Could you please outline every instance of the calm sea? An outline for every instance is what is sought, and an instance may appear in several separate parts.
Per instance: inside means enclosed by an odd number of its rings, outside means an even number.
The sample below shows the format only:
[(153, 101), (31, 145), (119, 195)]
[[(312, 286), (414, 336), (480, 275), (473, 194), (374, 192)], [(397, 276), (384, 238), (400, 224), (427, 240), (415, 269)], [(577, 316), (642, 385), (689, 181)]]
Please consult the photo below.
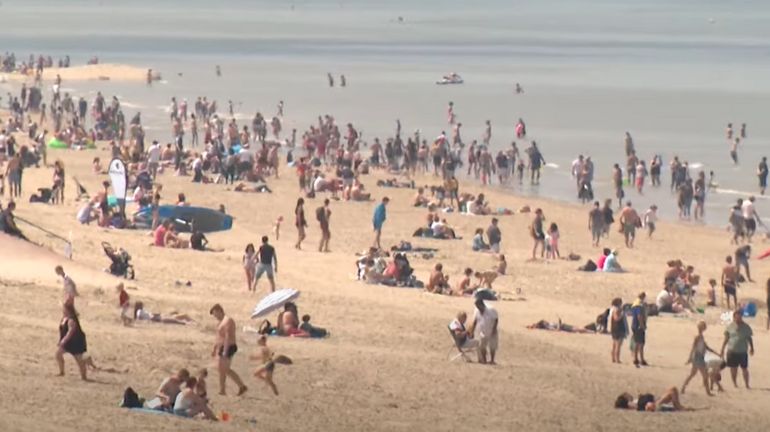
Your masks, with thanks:
[[(113, 82), (64, 83), (72, 93), (92, 96), (96, 90), (121, 96), (129, 118), (138, 109), (155, 137), (163, 141), (170, 138), (164, 110), (171, 96), (190, 99), (205, 95), (218, 100), (221, 112), (232, 99), (240, 118), (250, 118), (257, 109), (272, 115), (279, 100), (286, 100), (287, 125), (302, 130), (320, 113), (333, 113), (341, 123), (352, 122), (365, 131), (364, 139), (392, 134), (397, 117), (408, 132), (419, 129), (428, 137), (447, 129), (444, 107), (453, 100), (467, 140), (480, 137), (486, 118), (493, 122), (493, 147), (508, 147), (516, 118), (523, 117), (550, 165), (540, 187), (514, 187), (518, 192), (574, 201), (574, 184), (569, 178), (569, 163), (579, 154), (592, 155), (597, 168), (596, 197), (611, 196), (608, 180), (612, 163), (623, 162), (623, 132), (632, 131), (640, 155), (647, 160), (660, 153), (666, 165), (675, 154), (707, 172), (714, 170), (722, 193), (711, 194), (706, 203), (709, 223), (725, 225), (728, 204), (757, 191), (755, 171), (760, 157), (769, 153), (770, 124), (765, 121), (770, 101), (770, 3), (765, 1), (659, 0), (421, 1), (231, 0), (210, 1), (2, 0), (0, 7), (0, 51), (70, 55), (77, 64), (96, 54), (105, 62), (137, 64), (162, 71), (165, 81), (152, 87)], [(740, 166), (732, 166), (724, 133), (726, 123), (748, 123), (748, 138), (740, 149)], [(663, 216), (674, 216), (674, 199), (665, 188), (640, 196), (629, 190), (626, 195), (640, 208), (657, 202)], [(432, 82), (451, 70), (463, 75), (467, 83), (461, 86), (436, 86)], [(326, 86), (326, 72), (347, 75), (349, 87), (331, 89)], [(759, 199), (759, 211), (770, 216), (770, 200)], [(525, 88), (523, 96), (512, 93), (516, 81)], [(221, 64), (224, 76), (217, 80), (213, 68)]]

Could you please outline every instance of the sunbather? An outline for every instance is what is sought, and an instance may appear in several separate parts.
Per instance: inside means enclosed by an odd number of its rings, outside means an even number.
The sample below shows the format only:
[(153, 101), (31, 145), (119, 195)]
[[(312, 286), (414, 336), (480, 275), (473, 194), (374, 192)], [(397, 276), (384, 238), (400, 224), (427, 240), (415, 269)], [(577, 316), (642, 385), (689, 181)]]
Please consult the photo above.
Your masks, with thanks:
[(164, 318), (160, 313), (153, 313), (144, 309), (143, 301), (136, 301), (134, 308), (134, 316), (137, 321), (143, 320), (146, 321), (157, 322), (167, 324), (174, 324), (185, 325), (195, 321), (187, 315), (173, 312)]
[(640, 394), (636, 400), (630, 393), (622, 393), (615, 401), (615, 408), (620, 409), (634, 409), (638, 411), (654, 412), (655, 411), (682, 411), (689, 410), (680, 403), (679, 392), (675, 386), (667, 389), (663, 396), (656, 400), (655, 396), (651, 394)]

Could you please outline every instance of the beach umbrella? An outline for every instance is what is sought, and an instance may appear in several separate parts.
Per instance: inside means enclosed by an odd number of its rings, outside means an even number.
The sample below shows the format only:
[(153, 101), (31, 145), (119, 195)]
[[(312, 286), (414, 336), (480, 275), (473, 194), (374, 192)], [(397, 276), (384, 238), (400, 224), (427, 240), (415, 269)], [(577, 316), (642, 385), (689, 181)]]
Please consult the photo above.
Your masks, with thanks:
[(300, 292), (294, 289), (280, 289), (264, 297), (256, 306), (250, 318), (258, 318), (266, 315), (284, 306), (288, 302), (295, 300), (299, 296)]

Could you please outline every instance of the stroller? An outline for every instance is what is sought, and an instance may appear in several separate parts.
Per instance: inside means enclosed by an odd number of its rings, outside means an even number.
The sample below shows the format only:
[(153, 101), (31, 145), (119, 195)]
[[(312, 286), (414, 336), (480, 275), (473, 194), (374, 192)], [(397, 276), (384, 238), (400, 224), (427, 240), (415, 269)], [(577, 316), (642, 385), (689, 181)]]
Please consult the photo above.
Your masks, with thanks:
[(113, 275), (122, 277), (133, 280), (135, 276), (134, 269), (130, 263), (131, 257), (125, 250), (121, 248), (116, 251), (108, 242), (102, 242), (102, 246), (106, 255), (110, 258), (112, 262), (109, 268), (109, 272)]

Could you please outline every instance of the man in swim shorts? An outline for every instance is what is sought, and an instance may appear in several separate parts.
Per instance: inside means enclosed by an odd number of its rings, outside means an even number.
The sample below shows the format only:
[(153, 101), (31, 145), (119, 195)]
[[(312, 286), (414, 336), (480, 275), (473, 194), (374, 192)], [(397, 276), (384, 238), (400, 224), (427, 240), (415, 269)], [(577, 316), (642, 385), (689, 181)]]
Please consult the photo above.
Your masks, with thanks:
[(621, 212), (619, 219), (625, 239), (625, 245), (629, 248), (633, 248), (636, 229), (640, 223), (640, 219), (638, 214), (632, 206), (632, 202), (628, 201), (625, 207)]
[(210, 310), (210, 314), (218, 320), (217, 333), (211, 356), (217, 358), (217, 362), (219, 374), (220, 395), (226, 395), (226, 380), (228, 377), (238, 385), (239, 389), (238, 394), (240, 396), (248, 390), (237, 373), (231, 369), (231, 365), (232, 359), (238, 349), (235, 342), (236, 330), (236, 326), (234, 320), (225, 314), (221, 305), (215, 304)]
[(743, 313), (742, 309), (736, 309), (733, 313), (733, 322), (726, 328), (724, 333), (725, 337), (721, 351), (720, 356), (724, 356), (727, 347), (726, 358), (727, 365), (730, 369), (732, 381), (737, 389), (737, 368), (741, 368), (744, 381), (746, 388), (749, 389), (748, 357), (754, 355), (753, 334), (751, 327), (743, 321)]
[(726, 264), (723, 268), (722, 272), (721, 281), (725, 294), (728, 310), (730, 307), (730, 297), (732, 297), (734, 301), (734, 307), (737, 307), (737, 294), (738, 272), (737, 268), (733, 264), (733, 260), (732, 256), (726, 256)]

